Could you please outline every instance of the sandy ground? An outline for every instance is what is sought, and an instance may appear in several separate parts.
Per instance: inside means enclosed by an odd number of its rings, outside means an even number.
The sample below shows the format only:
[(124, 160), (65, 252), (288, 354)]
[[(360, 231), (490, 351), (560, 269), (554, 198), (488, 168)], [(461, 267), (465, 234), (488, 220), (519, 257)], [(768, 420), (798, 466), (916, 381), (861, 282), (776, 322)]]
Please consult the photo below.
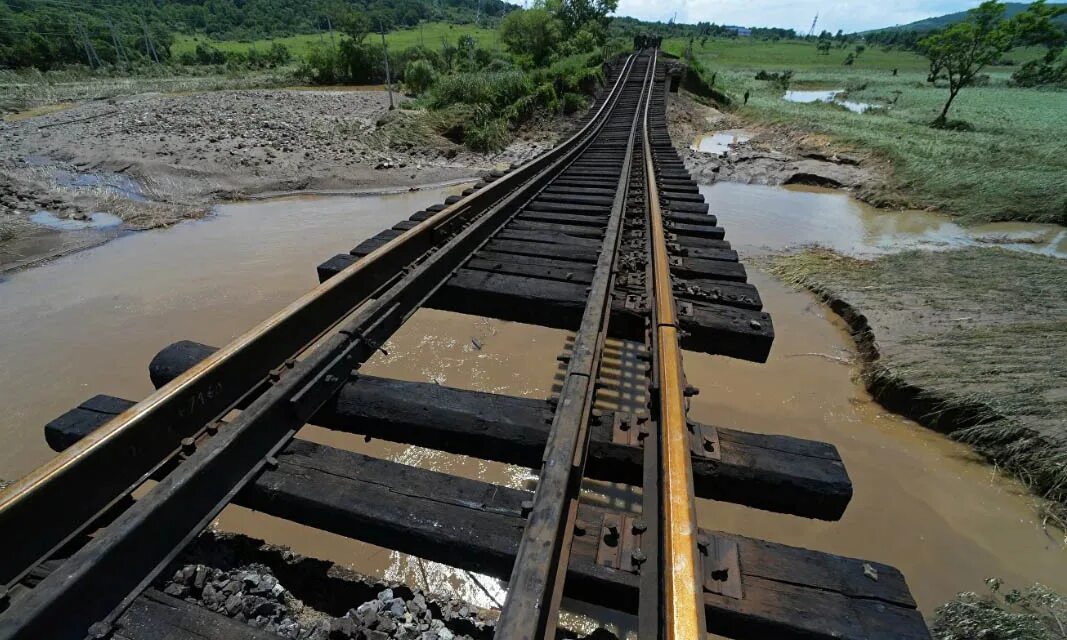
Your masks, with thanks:
[[(367, 191), (386, 187), (403, 188), (469, 178), (490, 169), (529, 159), (553, 145), (567, 120), (528, 125), (508, 148), (497, 154), (476, 154), (437, 136), (418, 144), (399, 142), (387, 135), (388, 97), (384, 91), (346, 90), (239, 90), (180, 95), (151, 93), (81, 103), (66, 109), (32, 117), (10, 118), (0, 124), (0, 263), (24, 262), (46, 252), (47, 242), (24, 242), (41, 231), (28, 218), (44, 209), (62, 220), (85, 221), (93, 212), (105, 211), (119, 216), (127, 229), (146, 229), (204, 215), (211, 203), (266, 193), (297, 191)], [(10, 250), (10, 245), (22, 241), (23, 250)]]
[[(701, 103), (683, 90), (669, 101), (668, 118), (672, 140), (696, 181), (709, 184), (720, 180), (768, 185), (803, 184), (846, 188), (865, 200), (867, 194), (878, 193), (889, 168), (885, 163), (867, 154), (835, 145), (825, 138), (785, 128), (770, 127), (749, 122)], [(697, 151), (690, 148), (696, 138), (704, 133), (741, 128), (752, 135), (751, 140), (733, 147), (723, 156)]]

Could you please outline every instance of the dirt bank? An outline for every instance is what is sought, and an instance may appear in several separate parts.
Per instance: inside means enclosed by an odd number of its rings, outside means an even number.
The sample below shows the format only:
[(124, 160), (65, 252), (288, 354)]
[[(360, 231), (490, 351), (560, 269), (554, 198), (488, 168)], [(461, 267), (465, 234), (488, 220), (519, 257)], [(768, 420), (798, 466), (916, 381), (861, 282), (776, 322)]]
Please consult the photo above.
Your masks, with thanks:
[[(701, 103), (682, 90), (669, 102), (668, 117), (672, 139), (695, 180), (708, 184), (718, 181), (728, 181), (769, 185), (802, 184), (846, 188), (862, 199), (878, 200), (874, 195), (884, 193), (885, 178), (889, 170), (888, 164), (869, 154), (834, 145), (826, 137), (806, 134), (795, 130), (750, 122)], [(708, 132), (743, 128), (751, 137), (745, 142), (734, 145), (722, 155), (695, 150), (690, 147), (698, 137)]]
[(991, 249), (968, 249), (942, 252), (905, 252), (868, 261), (850, 259), (826, 250), (811, 250), (774, 259), (773, 270), (778, 276), (804, 286), (821, 296), (849, 325), (865, 361), (864, 381), (871, 392), (885, 407), (973, 445), (999, 467), (1013, 472), (1037, 493), (1060, 504), (1048, 514), (1062, 521), (1067, 495), (1067, 434), (1063, 417), (1067, 411), (1067, 294), (1067, 260)]
[[(58, 111), (0, 122), (0, 263), (24, 261), (42, 252), (40, 242), (24, 243), (26, 238), (40, 232), (40, 225), (29, 219), (43, 210), (52, 213), (67, 228), (93, 227), (92, 213), (105, 211), (121, 218), (124, 229), (146, 229), (204, 215), (211, 203), (269, 192), (363, 190), (420, 185), (471, 177), (487, 170), (531, 158), (555, 143), (564, 121), (540, 122), (525, 127), (507, 149), (497, 154), (475, 154), (418, 125), (418, 112), (388, 109), (388, 94), (377, 90), (237, 90), (178, 95), (153, 93), (86, 102)], [(4, 245), (22, 240), (25, 246), (4, 255)]]

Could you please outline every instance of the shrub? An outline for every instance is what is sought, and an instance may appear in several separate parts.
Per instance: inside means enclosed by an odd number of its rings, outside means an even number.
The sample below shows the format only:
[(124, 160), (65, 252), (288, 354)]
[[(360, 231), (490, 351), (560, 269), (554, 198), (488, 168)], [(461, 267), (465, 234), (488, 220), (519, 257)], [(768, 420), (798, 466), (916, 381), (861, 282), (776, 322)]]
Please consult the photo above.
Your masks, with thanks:
[(341, 73), (341, 63), (338, 50), (332, 47), (325, 47), (315, 46), (309, 51), (304, 63), (299, 70), (299, 75), (310, 82), (321, 84), (331, 84), (339, 81)]
[(587, 102), (585, 95), (571, 92), (568, 92), (563, 95), (562, 106), (562, 111), (567, 114), (575, 112), (585, 107)]
[(465, 144), (470, 148), (476, 151), (496, 151), (505, 147), (510, 139), (508, 122), (504, 118), (487, 116), (474, 121), (467, 130), (464, 137)]
[(457, 103), (476, 104), (484, 104), (500, 108), (506, 107), (532, 92), (534, 86), (527, 74), (521, 71), (514, 70), (501, 72), (485, 73), (464, 72), (440, 78), (434, 85), (428, 96), (428, 103), (431, 108), (440, 108)]
[(425, 60), (419, 59), (408, 62), (404, 72), (404, 82), (410, 91), (416, 94), (421, 94), (425, 92), (432, 86), (436, 79), (437, 75), (435, 70), (431, 64)]

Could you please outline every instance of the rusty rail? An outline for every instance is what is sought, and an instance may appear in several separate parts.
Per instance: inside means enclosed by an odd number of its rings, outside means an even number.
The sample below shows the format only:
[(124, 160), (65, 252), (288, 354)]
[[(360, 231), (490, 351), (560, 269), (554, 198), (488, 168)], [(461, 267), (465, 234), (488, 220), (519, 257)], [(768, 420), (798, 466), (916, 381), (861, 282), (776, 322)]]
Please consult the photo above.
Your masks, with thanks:
[[(658, 420), (660, 433), (661, 471), (658, 484), (661, 514), (660, 531), (662, 538), (662, 604), (664, 637), (669, 640), (685, 640), (699, 637), (705, 629), (702, 593), (698, 579), (701, 563), (697, 548), (697, 525), (690, 453), (690, 435), (684, 396), (685, 384), (679, 340), (678, 322), (671, 278), (666, 235), (657, 182), (656, 167), (652, 151), (648, 107), (643, 118), (644, 138), (643, 142), (650, 251), (651, 290), (653, 305), (653, 359), (658, 387), (653, 411)], [(646, 491), (656, 490), (646, 485)], [(653, 99), (650, 91), (647, 102)]]

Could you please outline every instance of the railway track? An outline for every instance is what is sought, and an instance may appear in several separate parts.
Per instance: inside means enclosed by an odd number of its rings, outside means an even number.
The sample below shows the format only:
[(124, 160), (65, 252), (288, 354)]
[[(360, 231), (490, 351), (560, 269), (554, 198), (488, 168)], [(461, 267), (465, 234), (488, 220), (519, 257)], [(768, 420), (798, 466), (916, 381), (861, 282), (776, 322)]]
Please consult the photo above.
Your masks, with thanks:
[[(763, 361), (774, 334), (758, 295), (672, 147), (664, 120), (669, 78), (657, 50), (644, 50), (613, 66), (604, 93), (571, 139), (533, 161), (499, 174), (320, 265), (320, 286), (221, 350), (182, 341), (160, 352), (149, 368), (158, 391), (138, 403), (97, 395), (45, 427), (57, 458), (0, 494), (1, 638), (183, 637), (163, 620), (143, 620), (156, 580), (227, 504), (236, 503), (300, 523), (508, 580), (508, 597), (496, 626), (496, 638), (554, 638), (563, 596), (637, 615), (640, 638), (695, 638), (705, 630), (737, 638), (928, 638), (902, 575), (891, 567), (698, 528), (695, 498), (718, 499), (805, 517), (838, 519), (853, 489), (832, 445), (696, 423), (688, 418), (682, 348)], [(560, 358), (563, 375), (558, 394), (545, 402), (365, 376), (358, 370), (411, 315), (424, 306), (569, 329), (575, 338)], [(409, 467), (300, 440), (296, 433), (305, 423), (530, 467), (540, 475), (533, 493)], [(580, 491), (586, 477), (643, 486), (641, 516), (594, 503)], [(635, 354), (637, 402), (612, 404), (605, 395), (619, 343)], [(191, 616), (218, 616), (177, 599), (169, 604)]]

